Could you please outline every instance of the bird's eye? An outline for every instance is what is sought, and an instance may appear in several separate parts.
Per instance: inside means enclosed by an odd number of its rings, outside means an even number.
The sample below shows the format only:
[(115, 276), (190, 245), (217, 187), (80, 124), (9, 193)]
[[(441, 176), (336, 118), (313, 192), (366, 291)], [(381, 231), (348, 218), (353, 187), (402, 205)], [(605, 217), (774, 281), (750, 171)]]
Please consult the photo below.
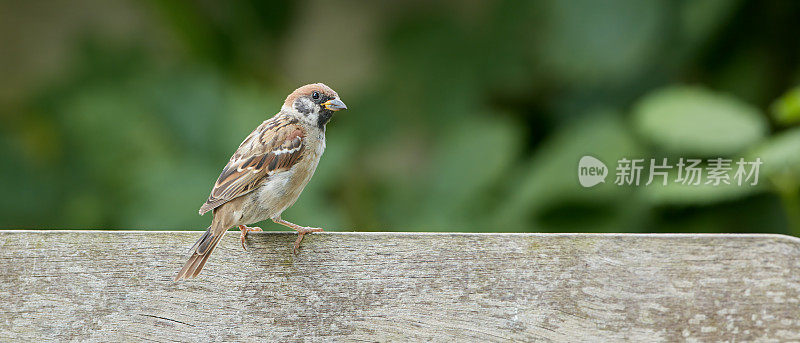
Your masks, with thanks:
[(318, 100), (320, 97), (320, 96), (319, 92), (316, 92), (316, 91), (312, 93), (312, 97), (314, 100)]

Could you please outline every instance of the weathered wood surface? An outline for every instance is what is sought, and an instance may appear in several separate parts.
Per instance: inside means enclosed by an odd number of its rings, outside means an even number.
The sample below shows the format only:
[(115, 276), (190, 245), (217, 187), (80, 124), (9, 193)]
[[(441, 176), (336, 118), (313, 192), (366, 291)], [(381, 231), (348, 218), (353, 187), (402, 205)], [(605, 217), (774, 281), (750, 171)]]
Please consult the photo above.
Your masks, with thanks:
[(295, 236), (287, 233), (256, 233), (248, 236), (248, 252), (239, 247), (238, 232), (227, 235), (199, 278), (186, 282), (171, 282), (199, 232), (75, 231), (0, 231), (0, 341), (230, 341), (239, 340), (452, 341), (709, 341), (800, 341), (800, 239), (777, 235), (679, 235), (331, 233), (308, 235), (296, 257), (289, 250)]

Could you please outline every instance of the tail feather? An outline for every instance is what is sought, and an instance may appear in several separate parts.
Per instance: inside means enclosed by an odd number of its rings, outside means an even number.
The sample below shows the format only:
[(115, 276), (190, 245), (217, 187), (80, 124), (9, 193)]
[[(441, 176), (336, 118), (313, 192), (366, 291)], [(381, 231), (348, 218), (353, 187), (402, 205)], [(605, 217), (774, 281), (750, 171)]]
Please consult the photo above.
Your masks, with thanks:
[(208, 239), (212, 236), (211, 227), (212, 226), (209, 226), (202, 236), (189, 248), (189, 252), (192, 253), (196, 252), (201, 243), (207, 241), (211, 241)]
[(227, 230), (221, 230), (215, 233), (212, 225), (207, 230), (193, 246), (190, 250), (192, 254), (187, 261), (184, 266), (179, 272), (174, 279), (174, 281), (178, 281), (184, 279), (194, 278), (200, 273), (206, 262), (216, 246), (224, 235)]
[(198, 262), (194, 268), (194, 270), (191, 274), (191, 278), (197, 277), (206, 263), (213, 250), (217, 245), (220, 240), (224, 234), (224, 232), (217, 236), (210, 245), (207, 252), (201, 256), (203, 257), (198, 258)]

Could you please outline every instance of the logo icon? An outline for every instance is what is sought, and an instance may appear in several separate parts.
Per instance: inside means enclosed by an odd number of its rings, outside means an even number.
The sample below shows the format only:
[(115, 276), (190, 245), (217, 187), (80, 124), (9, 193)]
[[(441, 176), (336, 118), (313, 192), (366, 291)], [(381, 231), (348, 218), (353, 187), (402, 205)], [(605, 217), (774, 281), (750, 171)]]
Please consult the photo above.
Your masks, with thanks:
[(604, 183), (609, 170), (604, 163), (594, 157), (586, 155), (581, 158), (578, 165), (578, 178), (581, 185), (586, 188), (592, 187), (600, 183)]

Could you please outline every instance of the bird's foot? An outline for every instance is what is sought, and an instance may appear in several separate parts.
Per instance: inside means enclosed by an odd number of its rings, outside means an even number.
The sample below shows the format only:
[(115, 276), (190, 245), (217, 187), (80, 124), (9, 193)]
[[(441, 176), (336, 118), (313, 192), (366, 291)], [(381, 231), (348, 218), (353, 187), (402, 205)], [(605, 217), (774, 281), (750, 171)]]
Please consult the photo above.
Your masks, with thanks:
[(293, 253), (296, 255), (300, 244), (303, 239), (305, 234), (316, 232), (323, 232), (322, 228), (300, 227), (296, 227), (298, 228), (293, 227), (298, 233), (298, 237), (295, 242), (293, 250)]
[(244, 250), (247, 250), (245, 244), (245, 239), (248, 232), (259, 232), (263, 230), (259, 227), (248, 227), (245, 225), (238, 225), (238, 226), (241, 231), (241, 243)]

